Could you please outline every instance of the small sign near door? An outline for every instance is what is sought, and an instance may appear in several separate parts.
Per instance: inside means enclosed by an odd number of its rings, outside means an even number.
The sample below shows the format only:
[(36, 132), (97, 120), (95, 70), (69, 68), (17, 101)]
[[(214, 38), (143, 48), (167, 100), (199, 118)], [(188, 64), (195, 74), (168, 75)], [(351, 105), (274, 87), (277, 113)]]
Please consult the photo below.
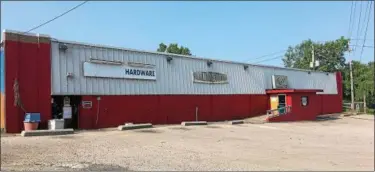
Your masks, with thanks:
[(88, 109), (92, 108), (92, 101), (82, 101), (82, 106), (84, 109)]
[(302, 106), (307, 106), (308, 104), (308, 97), (306, 96), (302, 96), (301, 98), (301, 102)]

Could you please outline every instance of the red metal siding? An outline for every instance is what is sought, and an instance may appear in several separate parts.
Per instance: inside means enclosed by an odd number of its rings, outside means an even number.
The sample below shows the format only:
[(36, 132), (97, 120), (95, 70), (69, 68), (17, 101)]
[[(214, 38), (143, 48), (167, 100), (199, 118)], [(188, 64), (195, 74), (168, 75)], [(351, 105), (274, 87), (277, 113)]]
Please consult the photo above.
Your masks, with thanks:
[(342, 100), (343, 96), (342, 83), (342, 77), (340, 72), (336, 72), (337, 90), (338, 94), (336, 95), (320, 95), (321, 97), (321, 114), (339, 113), (342, 112)]
[(250, 105), (251, 103), (250, 110), (250, 117), (260, 115), (267, 113), (266, 112), (270, 107), (270, 103), (269, 96), (267, 95), (250, 95)]
[(49, 43), (34, 43), (9, 40), (5, 36), (5, 64), (6, 68), (5, 77), (6, 83), (5, 87), (6, 99), (6, 106), (5, 110), (7, 115), (6, 120), (6, 131), (9, 133), (16, 133), (21, 131), (23, 127), (23, 122), (24, 113), (21, 109), (14, 106), (14, 95), (13, 86), (16, 78), (18, 79), (19, 85), (19, 93), (26, 112), (41, 112), (41, 128), (45, 128), (47, 120), (51, 118), (50, 94), (51, 90), (50, 87), (51, 83), (50, 58), (50, 52), (51, 48)]
[(206, 120), (210, 119), (211, 112), (210, 105), (210, 97), (201, 95), (178, 95), (174, 96), (160, 96), (159, 109), (160, 107), (160, 113), (162, 116), (166, 115), (166, 123), (170, 124), (174, 124), (189, 120), (195, 120), (195, 115), (196, 107), (198, 107), (198, 114), (199, 112), (198, 120)]
[(86, 109), (80, 108), (79, 123), (79, 128), (86, 129), (96, 128), (115, 127), (126, 122), (140, 123), (149, 122), (155, 124), (177, 124), (183, 121), (190, 121), (195, 120), (196, 107), (198, 107), (198, 120), (213, 121), (229, 120), (254, 116), (261, 114), (265, 114), (268, 107), (268, 100), (267, 95), (171, 95), (149, 96), (101, 96), (99, 112), (99, 119), (96, 125), (98, 102), (96, 96), (83, 96), (81, 101), (92, 101), (93, 105), (91, 109)]
[(246, 116), (250, 116), (251, 112), (250, 111), (250, 97), (252, 96), (246, 95), (214, 95), (216, 96), (212, 96), (212, 109), (213, 113), (212, 117), (209, 121), (228, 120), (237, 119), (241, 118), (245, 118)]

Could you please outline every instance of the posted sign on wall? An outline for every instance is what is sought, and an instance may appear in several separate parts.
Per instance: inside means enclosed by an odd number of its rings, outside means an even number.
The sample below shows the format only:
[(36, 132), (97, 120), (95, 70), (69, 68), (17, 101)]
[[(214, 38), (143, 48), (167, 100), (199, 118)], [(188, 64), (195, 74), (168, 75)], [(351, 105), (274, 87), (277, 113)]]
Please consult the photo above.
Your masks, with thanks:
[(149, 67), (145, 68), (141, 67), (135, 67), (124, 65), (99, 64), (96, 63), (84, 62), (83, 68), (84, 70), (84, 76), (89, 77), (94, 77), (115, 78), (122, 78), (135, 79), (156, 80), (156, 72), (154, 68), (155, 67)]

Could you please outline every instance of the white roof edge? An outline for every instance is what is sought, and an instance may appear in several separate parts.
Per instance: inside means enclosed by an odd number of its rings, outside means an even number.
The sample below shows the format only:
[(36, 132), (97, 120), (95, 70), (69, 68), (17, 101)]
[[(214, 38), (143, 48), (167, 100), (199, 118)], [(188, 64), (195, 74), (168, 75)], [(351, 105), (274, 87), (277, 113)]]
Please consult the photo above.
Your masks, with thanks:
[(12, 33), (24, 35), (31, 36), (43, 37), (47, 37), (50, 38), (50, 36), (45, 34), (33, 33), (29, 33), (13, 30), (5, 29), (4, 28), (3, 33)]
[(272, 68), (283, 69), (288, 70), (299, 71), (315, 73), (328, 73), (333, 74), (335, 73), (316, 71), (302, 69), (292, 68), (279, 67), (277, 66), (265, 65), (253, 64), (241, 62), (231, 61), (227, 60), (223, 60), (208, 58), (192, 56), (175, 54), (161, 52), (157, 52), (142, 50), (132, 49), (120, 47), (111, 46), (98, 44), (85, 43), (79, 42), (74, 41), (60, 40), (53, 38), (51, 38), (53, 42), (65, 43), (70, 44), (82, 45), (87, 46), (102, 48), (107, 48), (134, 52), (147, 53), (161, 55), (172, 56), (184, 58), (188, 58), (202, 60), (209, 60), (215, 62), (221, 62), (228, 63), (245, 65), (261, 67)]

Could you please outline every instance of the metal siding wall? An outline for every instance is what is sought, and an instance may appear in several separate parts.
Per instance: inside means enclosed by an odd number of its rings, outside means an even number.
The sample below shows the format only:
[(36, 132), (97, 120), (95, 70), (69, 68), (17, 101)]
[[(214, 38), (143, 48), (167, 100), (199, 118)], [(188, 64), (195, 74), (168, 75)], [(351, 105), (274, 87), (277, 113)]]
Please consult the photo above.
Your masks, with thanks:
[[(265, 89), (272, 89), (272, 83), (271, 76), (275, 74), (288, 76), (289, 83), (291, 88), (302, 89), (324, 89), (323, 94), (337, 94), (336, 78), (334, 74), (314, 73), (308, 74), (307, 72), (256, 66), (250, 65), (247, 71), (244, 70), (243, 65), (223, 62), (213, 62), (211, 68), (207, 67), (206, 60), (177, 57), (173, 58), (171, 64), (168, 64), (164, 55), (130, 51), (109, 48), (75, 44), (68, 44), (68, 50), (60, 53), (57, 42), (52, 42), (52, 95), (159, 95), (192, 94), (265, 94)], [(83, 62), (87, 61), (91, 58), (107, 60), (126, 61), (152, 64), (156, 65), (157, 81), (151, 81), (105, 78), (89, 78), (83, 76)], [(192, 71), (213, 71), (227, 74), (228, 78), (229, 84), (198, 84), (192, 82)], [(66, 74), (71, 71), (74, 76), (72, 79), (67, 79)]]

